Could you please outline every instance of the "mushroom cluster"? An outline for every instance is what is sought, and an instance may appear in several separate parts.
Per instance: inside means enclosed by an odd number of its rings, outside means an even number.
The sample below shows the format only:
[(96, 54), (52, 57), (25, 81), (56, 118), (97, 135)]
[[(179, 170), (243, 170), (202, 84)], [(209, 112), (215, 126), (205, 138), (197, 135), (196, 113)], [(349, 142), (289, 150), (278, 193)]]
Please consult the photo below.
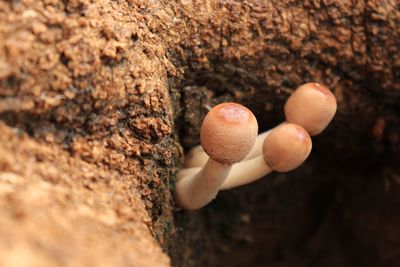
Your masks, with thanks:
[(258, 129), (257, 120), (251, 111), (242, 105), (235, 103), (223, 103), (216, 106), (209, 111), (202, 124), (200, 135), (201, 146), (194, 147), (185, 158), (184, 168), (177, 174), (176, 189), (176, 201), (182, 208), (192, 210), (201, 208), (213, 200), (219, 191), (250, 183), (263, 177), (273, 171), (280, 172), (287, 172), (300, 166), (307, 158), (311, 151), (312, 145), (311, 136), (320, 134), (328, 125), (334, 117), (337, 107), (336, 98), (329, 89), (317, 83), (308, 83), (299, 87), (288, 99), (284, 108), (285, 117), (286, 121), (271, 130), (257, 135)]

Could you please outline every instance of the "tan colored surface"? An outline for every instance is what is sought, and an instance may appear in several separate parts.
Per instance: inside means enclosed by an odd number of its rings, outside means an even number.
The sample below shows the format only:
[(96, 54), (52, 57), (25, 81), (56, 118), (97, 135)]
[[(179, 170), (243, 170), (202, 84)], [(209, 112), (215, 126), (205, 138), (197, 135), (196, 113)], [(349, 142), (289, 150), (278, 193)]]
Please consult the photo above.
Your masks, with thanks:
[(0, 143), (0, 251), (0, 266), (24, 266), (28, 267), (63, 266), (169, 266), (169, 259), (161, 250), (151, 235), (148, 225), (151, 224), (151, 220), (136, 189), (135, 179), (130, 176), (122, 175), (115, 171), (110, 171), (70, 156), (56, 145), (47, 145), (33, 140), (27, 136), (0, 123), (1, 138)]
[(306, 160), (310, 153), (312, 148), (312, 142), (309, 133), (299, 125), (290, 123), (286, 123), (274, 128), (267, 136), (263, 144), (263, 151), (262, 155), (266, 164), (271, 167), (272, 170), (279, 172), (288, 172), (298, 167)]
[(335, 97), (329, 89), (317, 83), (308, 83), (299, 87), (288, 99), (284, 106), (284, 110), (286, 121), (300, 125), (312, 136), (318, 135), (327, 127), (334, 117), (337, 110), (337, 103)]
[[(23, 266), (169, 266), (169, 260), (158, 245), (163, 244), (166, 226), (172, 220), (171, 201), (168, 182), (169, 170), (177, 153), (175, 143), (172, 138), (172, 114), (165, 74), (170, 64), (162, 55), (166, 51), (158, 45), (160, 38), (151, 33), (147, 25), (146, 4), (136, 4), (132, 1), (90, 1), (25, 0), (21, 1), (0, 1), (0, 119), (10, 126), (2, 125), (0, 139), (0, 174), (7, 180), (12, 179), (16, 184), (1, 183), (2, 194), (0, 200), (0, 266), (12, 266), (14, 261)], [(17, 136), (19, 132), (23, 135), (21, 141)], [(161, 23), (152, 27), (160, 27)]]
[(200, 136), (201, 144), (206, 154), (219, 163), (226, 165), (231, 165), (240, 161), (246, 157), (254, 145), (258, 131), (258, 126), (257, 121), (253, 113), (245, 107), (236, 103), (224, 103), (212, 108), (203, 120)]

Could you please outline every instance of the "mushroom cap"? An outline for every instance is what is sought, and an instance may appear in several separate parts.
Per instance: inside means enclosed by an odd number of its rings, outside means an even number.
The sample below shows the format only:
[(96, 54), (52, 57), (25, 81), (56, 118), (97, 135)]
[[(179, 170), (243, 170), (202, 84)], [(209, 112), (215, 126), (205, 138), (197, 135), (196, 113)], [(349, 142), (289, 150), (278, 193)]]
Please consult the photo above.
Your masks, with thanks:
[(247, 108), (242, 105), (235, 103), (229, 102), (220, 104), (211, 109), (206, 116), (203, 122), (200, 135), (201, 145), (210, 158), (224, 165), (231, 165), (240, 161), (246, 157), (255, 143), (258, 131), (258, 126), (257, 121), (253, 113)]
[(296, 168), (302, 164), (306, 159), (311, 151), (312, 143), (310, 136), (304, 128), (298, 125), (290, 123), (284, 124), (272, 130), (269, 135), (265, 139), (263, 145), (263, 155), (265, 163), (275, 171), (280, 172), (286, 172)]
[(289, 98), (286, 103), (284, 109), (286, 121), (297, 124), (306, 129), (311, 136), (319, 134), (326, 128), (333, 118), (337, 109), (337, 105), (336, 98), (330, 90), (318, 83), (306, 83), (298, 88)]

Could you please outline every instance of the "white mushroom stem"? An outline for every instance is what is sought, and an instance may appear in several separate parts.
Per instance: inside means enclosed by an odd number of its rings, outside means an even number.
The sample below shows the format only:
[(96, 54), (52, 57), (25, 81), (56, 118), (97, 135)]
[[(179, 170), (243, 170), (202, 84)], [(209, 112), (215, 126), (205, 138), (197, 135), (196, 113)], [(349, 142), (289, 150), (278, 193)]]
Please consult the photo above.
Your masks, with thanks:
[(210, 158), (206, 163), (203, 168), (195, 168), (189, 172), (187, 172), (182, 180), (182, 173), (180, 173), (181, 179), (178, 178), (176, 185), (176, 198), (179, 205), (184, 209), (193, 210), (201, 208), (213, 200), (216, 196), (221, 186), (229, 175), (232, 166), (222, 164)]
[(266, 164), (262, 155), (261, 155), (252, 159), (238, 163), (238, 164), (233, 165), (232, 169), (229, 175), (225, 181), (222, 185), (220, 189), (223, 190), (229, 189), (244, 185), (260, 179), (266, 175), (273, 171), (271, 167)]
[[(259, 179), (263, 177), (273, 171), (264, 161), (263, 157), (264, 156), (260, 155), (256, 157), (233, 165), (227, 177), (224, 181), (220, 186), (219, 190), (224, 190), (233, 188), (250, 183)], [(202, 168), (200, 167), (191, 167), (193, 168), (182, 169), (178, 174), (178, 183), (182, 182), (192, 175), (199, 173)]]

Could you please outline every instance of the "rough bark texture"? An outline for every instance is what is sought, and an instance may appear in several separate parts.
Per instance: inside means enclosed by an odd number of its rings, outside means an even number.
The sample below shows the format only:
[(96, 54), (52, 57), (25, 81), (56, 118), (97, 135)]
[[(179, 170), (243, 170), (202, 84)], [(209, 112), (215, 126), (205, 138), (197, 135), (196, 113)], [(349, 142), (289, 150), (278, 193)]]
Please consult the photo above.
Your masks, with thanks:
[[(0, 266), (168, 266), (171, 257), (173, 266), (302, 266), (400, 266), (399, 166), (400, 162), (400, 6), (397, 0), (332, 1), (256, 0), (240, 1), (182, 0), (178, 1), (102, 0), (0, 0)], [(309, 81), (318, 81), (332, 88), (338, 100), (338, 114), (327, 132), (314, 139), (314, 150), (308, 163), (292, 173), (273, 175), (257, 184), (221, 193), (215, 202), (200, 212), (188, 213), (175, 208), (172, 195), (175, 174), (183, 155), (183, 151), (197, 144), (201, 121), (210, 106), (228, 100), (244, 103), (255, 112), (262, 131), (283, 120), (282, 106), (285, 100), (298, 85)]]

